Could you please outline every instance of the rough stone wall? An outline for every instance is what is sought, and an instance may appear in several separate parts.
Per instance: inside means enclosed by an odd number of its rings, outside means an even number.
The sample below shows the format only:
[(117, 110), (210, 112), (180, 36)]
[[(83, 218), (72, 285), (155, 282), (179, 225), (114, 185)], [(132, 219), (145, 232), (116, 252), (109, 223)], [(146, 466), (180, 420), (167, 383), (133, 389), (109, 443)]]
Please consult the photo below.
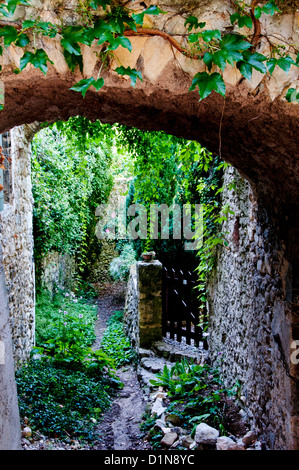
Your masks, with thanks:
[(8, 294), (8, 303), (12, 333), (14, 358), (16, 367), (28, 359), (31, 348), (34, 343), (35, 284), (33, 254), (32, 213), (31, 170), (30, 163), (31, 149), (30, 144), (34, 126), (24, 125), (11, 130), (12, 186), (9, 202), (4, 204), (4, 210), (0, 213), (1, 231), (1, 240), (6, 286)]
[(139, 347), (144, 348), (150, 348), (153, 343), (162, 339), (162, 264), (156, 260), (145, 262), (140, 261), (131, 267), (127, 288), (126, 299), (124, 313), (124, 327), (134, 349), (138, 351)]
[(138, 353), (139, 347), (139, 325), (138, 302), (139, 298), (137, 282), (137, 275), (136, 264), (131, 266), (129, 277), (127, 284), (125, 303), (124, 314), (124, 318), (123, 320), (125, 333), (129, 338), (133, 349)]
[(218, 249), (218, 259), (209, 290), (210, 339), (209, 346), (212, 361), (220, 364), (227, 385), (232, 386), (237, 380), (241, 383), (240, 399), (246, 419), (260, 432), (265, 443), (271, 449), (290, 449), (294, 444), (292, 440), (292, 422), (294, 421), (291, 397), (293, 383), (288, 377), (281, 358), (281, 353), (275, 340), (279, 336), (286, 361), (289, 362), (291, 338), (290, 318), (289, 265), (286, 256), (284, 242), (279, 242), (276, 230), (272, 225), (266, 213), (259, 208), (254, 199), (249, 184), (241, 178), (236, 170), (231, 168), (225, 172), (224, 181), (226, 186), (234, 180), (237, 188), (233, 191), (226, 189), (223, 195), (223, 202), (228, 203), (234, 212), (223, 225), (229, 247)]
[(49, 252), (43, 259), (41, 263), (41, 267), (40, 282), (42, 287), (48, 290), (52, 295), (56, 288), (70, 290), (73, 286), (75, 270), (75, 262), (74, 257), (67, 254), (63, 255), (57, 252)]

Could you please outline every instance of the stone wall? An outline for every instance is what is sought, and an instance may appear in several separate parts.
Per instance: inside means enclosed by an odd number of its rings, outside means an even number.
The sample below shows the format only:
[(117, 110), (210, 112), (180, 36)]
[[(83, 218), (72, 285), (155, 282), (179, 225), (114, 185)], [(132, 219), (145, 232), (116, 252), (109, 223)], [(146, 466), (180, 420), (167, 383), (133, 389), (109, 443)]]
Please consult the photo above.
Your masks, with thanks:
[(139, 348), (150, 348), (153, 343), (162, 339), (162, 264), (156, 260), (146, 262), (140, 261), (131, 267), (128, 283), (124, 313), (124, 327), (133, 347), (137, 352)]
[(3, 264), (7, 291), (13, 342), (13, 352), (16, 367), (29, 358), (31, 348), (34, 343), (35, 313), (35, 283), (33, 253), (32, 214), (31, 169), (30, 163), (31, 149), (31, 138), (34, 133), (36, 125), (25, 125), (10, 130), (11, 148), (11, 185), (9, 197), (5, 198), (4, 210), (0, 213), (1, 233), (1, 243), (3, 254)]
[[(281, 449), (289, 449), (296, 445), (292, 440), (292, 423), (296, 421), (292, 407), (293, 382), (288, 377), (281, 358), (281, 352), (276, 341), (281, 342), (283, 354), (288, 365), (291, 350), (290, 279), (290, 265), (286, 257), (286, 250), (284, 242), (278, 240), (277, 228), (273, 226), (266, 213), (256, 203), (248, 183), (240, 177), (237, 171), (231, 168), (225, 172), (224, 181), (226, 188), (223, 194), (223, 202), (228, 203), (234, 212), (222, 226), (226, 235), (228, 246), (218, 250), (217, 264), (209, 288), (210, 341), (209, 346), (212, 361), (220, 364), (226, 384), (231, 387), (238, 380), (240, 384), (240, 402), (244, 409), (244, 415), (259, 431), (268, 448)], [(227, 187), (235, 179), (237, 189), (230, 191)]]
[(53, 294), (56, 288), (61, 289), (71, 290), (73, 286), (74, 281), (75, 267), (75, 261), (73, 256), (66, 254), (61, 254), (57, 252), (50, 252), (42, 259), (40, 269), (40, 282), (42, 287), (46, 289), (52, 294)]

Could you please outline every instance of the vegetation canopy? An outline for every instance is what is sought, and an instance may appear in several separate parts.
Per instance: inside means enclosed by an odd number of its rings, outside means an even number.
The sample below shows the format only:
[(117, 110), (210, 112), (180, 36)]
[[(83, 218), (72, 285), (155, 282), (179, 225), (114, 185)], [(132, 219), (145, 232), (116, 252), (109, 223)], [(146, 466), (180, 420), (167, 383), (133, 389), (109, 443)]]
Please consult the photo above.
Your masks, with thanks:
[[(4, 21), (13, 15), (18, 5), (26, 7), (31, 6), (28, 0), (10, 0), (0, 3), (0, 13), (3, 21), (0, 30), (0, 38), (2, 38), (1, 55), (4, 49), (12, 44), (25, 50), (15, 73), (21, 73), (30, 63), (47, 75), (48, 67), (52, 62), (43, 48), (36, 46), (36, 39), (44, 37), (58, 38), (63, 50), (64, 57), (70, 70), (74, 72), (77, 68), (82, 72), (84, 59), (81, 46), (98, 46), (97, 56), (101, 59), (101, 65), (96, 76), (81, 79), (71, 89), (85, 96), (91, 87), (98, 91), (105, 85), (103, 70), (109, 66), (115, 50), (120, 46), (132, 52), (131, 36), (160, 36), (183, 54), (192, 59), (202, 61), (206, 67), (205, 71), (196, 73), (189, 91), (198, 89), (200, 101), (210, 95), (214, 91), (225, 97), (226, 89), (222, 74), (228, 65), (235, 66), (246, 79), (251, 80), (253, 70), (271, 76), (276, 67), (288, 72), (293, 65), (298, 67), (299, 57), (297, 48), (293, 45), (262, 34), (260, 21), (263, 16), (279, 14), (280, 10), (275, 1), (271, 0), (265, 3), (254, 0), (249, 3), (243, 0), (229, 1), (235, 12), (230, 15), (231, 30), (208, 29), (205, 22), (193, 15), (185, 18), (186, 37), (188, 45), (184, 47), (169, 34), (159, 30), (144, 27), (145, 17), (166, 14), (158, 6), (152, 5), (140, 12), (128, 9), (121, 0), (79, 0), (77, 6), (78, 24), (64, 24), (58, 25), (36, 19), (26, 20), (20, 24)], [(119, 75), (129, 77), (134, 88), (143, 79), (140, 71), (120, 64), (115, 70)], [(293, 102), (298, 102), (298, 94), (293, 87), (286, 92), (286, 100)], [(264, 36), (269, 46), (267, 55), (258, 52), (258, 46)], [(244, 27), (247, 33), (243, 34)]]

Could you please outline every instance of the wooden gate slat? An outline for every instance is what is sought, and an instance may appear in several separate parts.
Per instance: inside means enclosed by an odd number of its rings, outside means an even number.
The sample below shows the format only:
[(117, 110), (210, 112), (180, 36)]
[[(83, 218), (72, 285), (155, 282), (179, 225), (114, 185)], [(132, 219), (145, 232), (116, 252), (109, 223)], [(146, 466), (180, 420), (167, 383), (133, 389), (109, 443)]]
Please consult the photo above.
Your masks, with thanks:
[(163, 337), (169, 334), (171, 338), (181, 342), (183, 337), (189, 345), (193, 339), (194, 345), (198, 347), (200, 341), (204, 341), (202, 328), (198, 325), (200, 312), (197, 298), (194, 289), (196, 285), (195, 275), (189, 271), (185, 271), (181, 269), (169, 268), (163, 268), (163, 315), (162, 319)]

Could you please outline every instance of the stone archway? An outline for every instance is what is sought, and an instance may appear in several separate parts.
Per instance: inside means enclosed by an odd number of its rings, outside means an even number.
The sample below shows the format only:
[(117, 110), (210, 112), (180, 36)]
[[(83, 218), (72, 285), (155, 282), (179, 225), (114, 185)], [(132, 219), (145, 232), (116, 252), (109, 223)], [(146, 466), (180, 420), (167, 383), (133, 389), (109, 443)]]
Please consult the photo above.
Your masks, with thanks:
[[(46, 76), (30, 66), (19, 75), (14, 74), (22, 53), (19, 48), (12, 46), (4, 52), (2, 80), (5, 88), (5, 108), (0, 114), (0, 133), (25, 123), (65, 120), (72, 116), (79, 115), (109, 123), (116, 122), (149, 130), (162, 130), (175, 135), (196, 140), (232, 164), (250, 183), (252, 189), (246, 188), (248, 201), (251, 197), (252, 208), (247, 210), (242, 227), (255, 225), (258, 229), (252, 239), (248, 238), (243, 241), (244, 250), (235, 272), (242, 270), (242, 258), (247, 260), (246, 273), (251, 273), (247, 288), (251, 297), (262, 297), (248, 306), (252, 319), (258, 310), (259, 337), (253, 332), (254, 338), (247, 336), (245, 359), (239, 356), (232, 367), (232, 376), (237, 376), (242, 366), (250, 367), (246, 379), (254, 392), (248, 391), (249, 402), (258, 394), (258, 406), (251, 406), (252, 412), (267, 415), (267, 420), (258, 420), (270, 448), (298, 448), (298, 406), (296, 386), (285, 372), (283, 363), (277, 360), (282, 352), (289, 366), (289, 375), (296, 376), (296, 367), (289, 363), (290, 344), (297, 334), (296, 306), (291, 291), (297, 284), (299, 255), (296, 243), (299, 228), (296, 219), (299, 201), (298, 107), (282, 98), (284, 89), (299, 82), (296, 67), (287, 74), (281, 71), (266, 79), (256, 72), (251, 83), (243, 79), (233, 67), (225, 76), (227, 91), (226, 100), (214, 93), (199, 103), (197, 92), (188, 92), (193, 74), (203, 69), (201, 64), (184, 56), (161, 37), (157, 36), (132, 37), (132, 53), (120, 48), (115, 53), (121, 64), (141, 69), (144, 79), (132, 89), (129, 79), (119, 77), (113, 70), (118, 63), (112, 63), (110, 70), (104, 72), (106, 86), (98, 92), (89, 90), (84, 98), (69, 88), (81, 78), (96, 74), (100, 65), (99, 58), (83, 45), (85, 67), (82, 74), (69, 72), (58, 41), (43, 38), (43, 45), (53, 63)], [(155, 21), (151, 26), (163, 30), (179, 39), (184, 21), (182, 10), (183, 1), (173, 6), (169, 0), (160, 3), (162, 8), (171, 10), (171, 14)], [(227, 3), (216, 0), (200, 5), (187, 5), (187, 10), (208, 18), (212, 26), (214, 22), (225, 29), (229, 10)], [(287, 12), (266, 26), (296, 41), (298, 16)], [(222, 333), (223, 342), (216, 336), (210, 340), (218, 347), (227, 348), (228, 354), (235, 348), (234, 342), (225, 347), (225, 323), (212, 310), (212, 320)], [(59, 16), (47, 1), (48, 9), (40, 12), (46, 22), (50, 14), (51, 21)], [(232, 279), (218, 279), (213, 288), (216, 295), (222, 285), (232, 283)], [(273, 436), (276, 419), (280, 419), (278, 437)], [(267, 399), (263, 400), (263, 390), (267, 382)], [(25, 11), (20, 9), (16, 20), (20, 20)], [(245, 328), (239, 330), (240, 337), (245, 334)], [(280, 348), (275, 340), (279, 334)], [(265, 361), (269, 367), (260, 369)], [(260, 360), (255, 361), (254, 349)], [(251, 244), (246, 254), (246, 243)], [(262, 319), (268, 315), (267, 323)], [(274, 401), (281, 400), (281, 406)], [(70, 14), (65, 8), (64, 15)], [(227, 258), (224, 264), (231, 261)]]

